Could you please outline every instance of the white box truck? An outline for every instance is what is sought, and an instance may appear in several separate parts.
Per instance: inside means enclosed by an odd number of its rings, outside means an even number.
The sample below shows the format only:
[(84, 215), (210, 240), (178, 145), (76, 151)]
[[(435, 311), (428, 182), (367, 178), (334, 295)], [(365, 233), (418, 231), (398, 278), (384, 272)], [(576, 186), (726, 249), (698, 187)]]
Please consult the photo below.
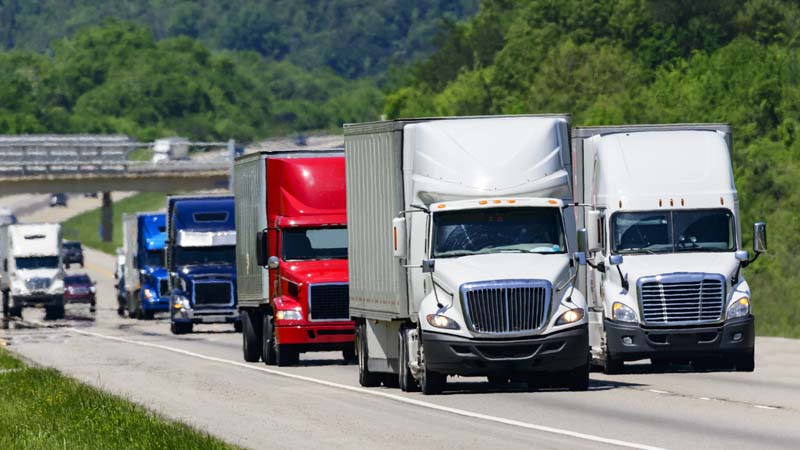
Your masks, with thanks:
[(4, 313), (20, 317), (23, 306), (45, 306), (47, 318), (56, 319), (64, 316), (64, 271), (61, 254), (62, 234), (60, 224), (40, 223), (42, 224), (23, 224), (5, 225), (0, 227), (0, 288), (2, 292)]
[(724, 124), (679, 124), (675, 125), (641, 125), (575, 128), (572, 136), (575, 161), (576, 200), (586, 205), (577, 209), (578, 240), (585, 238), (590, 263), (579, 277), (579, 283), (588, 301), (590, 342), (594, 359), (609, 373), (617, 373), (624, 369), (624, 362), (649, 358), (657, 365), (688, 362), (702, 370), (721, 366), (751, 372), (754, 367), (754, 320), (750, 306), (750, 290), (740, 270), (766, 250), (766, 229), (763, 223), (754, 224), (754, 259), (742, 247), (739, 207), (731, 163), (731, 128)]
[(406, 392), (420, 387), (425, 394), (437, 394), (445, 388), (448, 375), (489, 377), (490, 382), (526, 381), (538, 387), (544, 382), (583, 391), (588, 387), (589, 350), (584, 296), (572, 286), (576, 271), (570, 251), (574, 238), (574, 214), (561, 214), (566, 204), (571, 203), (569, 115), (510, 116), (401, 120), (344, 125), (345, 139), (350, 292), (350, 314), (357, 323), (356, 344), (359, 360), (359, 380), (362, 386), (397, 385)]

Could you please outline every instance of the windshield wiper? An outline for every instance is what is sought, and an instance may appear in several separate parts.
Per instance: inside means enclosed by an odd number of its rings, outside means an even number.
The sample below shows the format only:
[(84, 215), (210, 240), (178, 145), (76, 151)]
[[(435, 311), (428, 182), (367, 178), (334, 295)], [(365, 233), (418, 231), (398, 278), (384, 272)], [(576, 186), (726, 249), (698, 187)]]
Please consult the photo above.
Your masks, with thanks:
[(477, 254), (476, 252), (466, 251), (447, 251), (449, 252), (441, 253), (438, 254), (434, 257), (441, 258), (455, 257), (464, 256), (468, 256)]
[(639, 253), (643, 252), (654, 255), (657, 254), (655, 251), (650, 250), (646, 248), (637, 248), (633, 247), (635, 248), (627, 248), (621, 251), (628, 253), (628, 252), (635, 253), (639, 252)]

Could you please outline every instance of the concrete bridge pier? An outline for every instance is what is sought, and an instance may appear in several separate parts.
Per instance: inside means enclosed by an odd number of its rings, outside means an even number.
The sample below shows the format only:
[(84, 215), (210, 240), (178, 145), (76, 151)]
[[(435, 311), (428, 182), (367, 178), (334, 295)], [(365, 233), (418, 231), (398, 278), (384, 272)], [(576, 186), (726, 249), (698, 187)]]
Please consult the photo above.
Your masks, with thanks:
[(112, 242), (113, 238), (113, 205), (110, 192), (103, 192), (102, 195), (101, 218), (101, 240), (104, 242)]

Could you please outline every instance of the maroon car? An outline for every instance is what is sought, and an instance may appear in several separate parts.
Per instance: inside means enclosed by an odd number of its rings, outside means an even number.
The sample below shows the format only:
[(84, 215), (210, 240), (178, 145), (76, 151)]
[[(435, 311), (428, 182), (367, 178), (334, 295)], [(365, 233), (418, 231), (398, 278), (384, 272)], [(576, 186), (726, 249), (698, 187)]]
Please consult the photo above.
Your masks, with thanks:
[(90, 303), (90, 312), (95, 312), (96, 298), (96, 290), (95, 283), (90, 279), (88, 275), (82, 274), (70, 275), (64, 278), (65, 292), (64, 297), (65, 303)]

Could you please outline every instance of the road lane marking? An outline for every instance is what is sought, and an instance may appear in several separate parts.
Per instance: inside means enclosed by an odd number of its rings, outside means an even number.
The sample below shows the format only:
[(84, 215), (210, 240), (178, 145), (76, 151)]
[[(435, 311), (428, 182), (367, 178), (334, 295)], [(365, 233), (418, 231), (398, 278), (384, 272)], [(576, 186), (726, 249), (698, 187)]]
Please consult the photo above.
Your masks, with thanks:
[(158, 344), (128, 339), (75, 328), (67, 328), (72, 332), (87, 336), (163, 350), (208, 361), (226, 364), (238, 367), (262, 372), (291, 379), (308, 382), (337, 389), (384, 398), (398, 402), (465, 417), (526, 429), (569, 437), (599, 443), (628, 448), (646, 450), (664, 450), (659, 447), (614, 439), (557, 428), (463, 410), (380, 391), (345, 385), (315, 378), (290, 373), (261, 366), (209, 356), (181, 349)]
[(85, 265), (86, 267), (91, 269), (102, 273), (105, 274), (111, 278), (114, 278), (114, 273), (102, 267), (96, 265), (92, 263), (86, 262)]

